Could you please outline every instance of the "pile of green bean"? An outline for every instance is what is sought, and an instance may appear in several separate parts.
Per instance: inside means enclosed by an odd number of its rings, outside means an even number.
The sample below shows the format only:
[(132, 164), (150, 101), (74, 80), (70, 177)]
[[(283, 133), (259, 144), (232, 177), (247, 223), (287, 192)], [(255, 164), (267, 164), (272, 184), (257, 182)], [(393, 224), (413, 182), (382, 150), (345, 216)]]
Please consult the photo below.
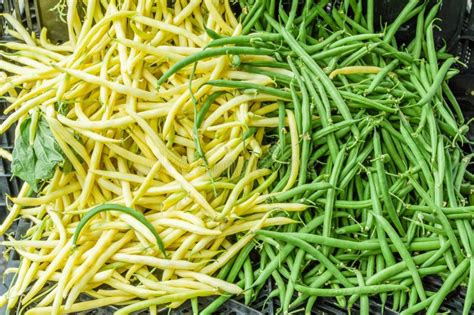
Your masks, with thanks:
[[(468, 171), (471, 157), (462, 151), (468, 129), (460, 108), (446, 82), (458, 72), (453, 66), (458, 62), (442, 48), (436, 49), (433, 32), (440, 3), (428, 7), (426, 1), (410, 0), (397, 19), (376, 33), (373, 1), (345, 0), (328, 11), (329, 1), (305, 1), (302, 9), (297, 0), (286, 9), (274, 0), (239, 1), (242, 7), (243, 36), (225, 38), (217, 36), (204, 54), (231, 54), (236, 67), (247, 72), (269, 75), (278, 84), (273, 88), (236, 81), (213, 81), (208, 84), (237, 88), (253, 93), (264, 93), (279, 96), (279, 126), (267, 138), (270, 148), (260, 167), (273, 168), (280, 178), (272, 184), (273, 193), (282, 191), (297, 169), (297, 180), (293, 188), (276, 195), (277, 201), (292, 200), (312, 205), (311, 209), (293, 217), (302, 223), (255, 232), (259, 257), (253, 264), (248, 254), (253, 248), (248, 246), (237, 260), (222, 271), (219, 277), (237, 283), (246, 290), (245, 302), (251, 302), (269, 278), (277, 284), (270, 297), (279, 300), (282, 314), (304, 309), (309, 315), (318, 297), (335, 297), (341, 307), (349, 309), (357, 302), (362, 313), (369, 314), (369, 297), (376, 296), (394, 310), (406, 315), (422, 311), (435, 315), (448, 294), (460, 286), (467, 286), (464, 314), (470, 313), (474, 295), (474, 215), (473, 174)], [(416, 36), (409, 44), (398, 45), (395, 36), (402, 25), (413, 19), (417, 20)], [(238, 56), (247, 53), (272, 56), (275, 61), (241, 62)], [(439, 290), (429, 292), (424, 281), (426, 275), (442, 278), (443, 284)], [(287, 126), (293, 115), (298, 136), (296, 146)], [(220, 297), (203, 312), (211, 312), (229, 297)]]

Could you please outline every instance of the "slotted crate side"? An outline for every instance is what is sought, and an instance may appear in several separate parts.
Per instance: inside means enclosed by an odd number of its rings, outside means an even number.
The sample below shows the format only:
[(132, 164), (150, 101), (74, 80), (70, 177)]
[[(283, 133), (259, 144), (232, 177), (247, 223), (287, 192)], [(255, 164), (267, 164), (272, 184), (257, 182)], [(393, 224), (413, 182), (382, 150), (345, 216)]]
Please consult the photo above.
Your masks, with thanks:
[[(9, 251), (9, 260), (2, 262), (4, 263), (3, 268), (18, 268), (20, 264), (19, 258), (18, 254), (14, 251)], [(14, 274), (11, 273), (4, 276), (2, 270), (2, 282), (0, 282), (0, 295), (3, 295), (8, 289), (11, 285), (14, 279)], [(14, 235), (15, 239), (21, 239), (23, 235), (25, 235), (30, 225), (27, 221), (20, 220), (16, 227)], [(0, 261), (3, 257), (3, 255), (5, 248), (0, 245)], [(0, 314), (7, 314), (6, 306), (0, 308)]]
[[(36, 18), (37, 14), (35, 9), (36, 1), (0, 0), (0, 12), (5, 13), (10, 13), (26, 27), (30, 30), (38, 31), (39, 25)], [(16, 196), (21, 186), (21, 181), (17, 178), (12, 177), (11, 170), (11, 163), (4, 159), (0, 159), (0, 221), (3, 221), (7, 213), (6, 200), (6, 195), (12, 196)], [(15, 125), (0, 136), (0, 147), (12, 153), (15, 137)], [(15, 39), (6, 32), (6, 20), (0, 16), (0, 41), (10, 41)], [(0, 98), (0, 124), (7, 118), (3, 113), (5, 108), (7, 107), (7, 102)]]
[[(7, 213), (6, 202), (6, 195), (12, 196), (16, 196), (22, 183), (16, 178), (12, 177), (11, 170), (11, 163), (4, 159), (0, 159), (0, 219), (2, 222)], [(12, 153), (13, 147), (15, 137), (14, 135), (15, 131), (14, 126), (5, 133), (0, 136), (0, 147)], [(0, 110), (2, 114), (5, 108), (7, 103), (3, 100), (0, 100)], [(3, 123), (6, 117), (3, 114), (0, 118), (0, 123)]]
[[(0, 223), (4, 220), (7, 215), (6, 195), (15, 196), (17, 195), (21, 184), (19, 180), (11, 176), (11, 164), (9, 161), (0, 158)], [(17, 252), (11, 251), (9, 260), (3, 260), (4, 248), (0, 245), (0, 274), (3, 275), (5, 268), (18, 267), (19, 263)], [(14, 139), (14, 126), (5, 133), (0, 136), (0, 147), (11, 153), (13, 149)], [(17, 7), (17, 12), (20, 12), (18, 0), (13, 3), (13, 0), (0, 0), (0, 13), (13, 13)], [(3, 41), (13, 40), (14, 39), (5, 32), (5, 19), (0, 16), (0, 40)], [(11, 283), (12, 279), (12, 275), (7, 275), (0, 284), (0, 295), (3, 295), (6, 291), (8, 287), (5, 283)], [(6, 101), (0, 98), (0, 123), (2, 123), (6, 118), (3, 112), (7, 105)], [(23, 232), (16, 223), (12, 227), (12, 231), (16, 231), (15, 236), (19, 238), (26, 231), (27, 225), (25, 225), (25, 229)], [(0, 314), (6, 314), (6, 308), (0, 308)], [(30, 14), (28, 14), (30, 20), (27, 24), (25, 20), (24, 25), (32, 24)], [(0, 236), (0, 240), (4, 239)]]
[[(29, 30), (38, 33), (41, 28), (40, 22), (38, 18), (39, 6), (39, 1), (45, 1), (43, 0), (0, 0), (0, 12), (5, 13), (10, 13), (19, 21)], [(0, 38), (3, 40), (8, 39), (13, 38), (7, 34), (4, 19), (0, 17)]]

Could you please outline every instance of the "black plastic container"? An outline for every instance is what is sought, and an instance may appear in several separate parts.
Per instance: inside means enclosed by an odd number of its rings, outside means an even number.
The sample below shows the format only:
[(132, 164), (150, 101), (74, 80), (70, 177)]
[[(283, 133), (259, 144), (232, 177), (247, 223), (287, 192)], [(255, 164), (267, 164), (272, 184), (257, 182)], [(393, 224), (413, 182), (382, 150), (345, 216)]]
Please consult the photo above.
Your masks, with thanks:
[[(21, 183), (17, 178), (13, 178), (11, 174), (11, 163), (4, 159), (0, 159), (0, 195), (1, 193), (0, 202), (0, 223), (5, 218), (6, 214), (6, 202), (5, 195), (13, 196), (17, 196)], [(14, 141), (14, 126), (5, 133), (0, 136), (0, 146), (7, 151), (12, 152)], [(6, 102), (0, 99), (0, 109), (2, 113), (6, 106)], [(0, 124), (5, 120), (5, 116), (3, 114), (0, 118)]]
[[(436, 43), (439, 48), (445, 46), (450, 53), (458, 57), (460, 74), (455, 77), (450, 81), (450, 85), (459, 102), (465, 117), (466, 121), (474, 118), (474, 7), (471, 0), (446, 0), (441, 3), (434, 35)], [(409, 0), (376, 0), (374, 12), (379, 18), (378, 22), (379, 29), (396, 18), (408, 1)], [(403, 25), (397, 35), (397, 40), (401, 43), (406, 43), (410, 41), (415, 34), (416, 24), (416, 18), (415, 18)], [(427, 11), (437, 2), (437, 0), (429, 0), (427, 6)], [(474, 141), (474, 128), (470, 128), (469, 138)], [(474, 151), (474, 146), (466, 146), (466, 150)]]

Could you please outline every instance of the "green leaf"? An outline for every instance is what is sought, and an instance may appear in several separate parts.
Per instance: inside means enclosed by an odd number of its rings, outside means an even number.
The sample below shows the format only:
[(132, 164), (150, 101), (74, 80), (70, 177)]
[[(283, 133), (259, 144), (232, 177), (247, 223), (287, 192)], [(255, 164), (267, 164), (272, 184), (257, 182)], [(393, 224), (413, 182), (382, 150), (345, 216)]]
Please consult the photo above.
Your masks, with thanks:
[(29, 131), (31, 123), (31, 118), (28, 118), (22, 122), (20, 126), (20, 133), (19, 137), (15, 141), (14, 148), (12, 154), (13, 158), (12, 163), (12, 174), (20, 178), (27, 183), (37, 192), (37, 181), (35, 177), (36, 156), (34, 152), (33, 146), (30, 146), (29, 141)]
[(45, 118), (41, 116), (38, 122), (35, 139), (32, 146), (29, 140), (30, 133), (31, 117), (24, 120), (20, 126), (20, 136), (15, 140), (15, 144), (13, 152), (12, 171), (13, 175), (18, 177), (28, 183), (36, 193), (38, 190), (38, 184), (53, 177), (56, 166), (66, 166), (68, 162), (53, 135)]
[(35, 166), (35, 174), (38, 179), (50, 179), (54, 174), (55, 166), (64, 162), (64, 158), (60, 148), (56, 141), (51, 132), (48, 124), (45, 119), (40, 119), (38, 123), (37, 135), (34, 142), (34, 151), (37, 158), (37, 162)]

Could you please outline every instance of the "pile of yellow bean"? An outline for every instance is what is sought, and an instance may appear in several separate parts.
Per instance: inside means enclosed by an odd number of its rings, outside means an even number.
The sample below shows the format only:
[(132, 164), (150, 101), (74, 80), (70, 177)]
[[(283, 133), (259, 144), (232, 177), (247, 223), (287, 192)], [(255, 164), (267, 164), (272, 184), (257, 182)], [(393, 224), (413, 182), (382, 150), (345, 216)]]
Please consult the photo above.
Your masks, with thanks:
[[(165, 0), (84, 1), (84, 18), (76, 0), (71, 0), (67, 12), (69, 40), (62, 44), (49, 43), (45, 29), (39, 37), (29, 33), (11, 16), (4, 15), (12, 27), (8, 32), (19, 41), (2, 44), (0, 51), (0, 93), (10, 104), (6, 111), (9, 116), (0, 126), (2, 134), (32, 115), (42, 115), (47, 121), (57, 143), (74, 169), (68, 173), (57, 167), (52, 179), (43, 184), (38, 194), (28, 195), (30, 188), (25, 182), (18, 196), (9, 197), (9, 215), (0, 227), (0, 233), (6, 240), (1, 244), (17, 251), (21, 258), (20, 266), (6, 271), (15, 274), (14, 281), (6, 294), (0, 298), (0, 306), (27, 308), (26, 314), (55, 314), (83, 311), (109, 305), (120, 305), (119, 314), (145, 309), (154, 315), (161, 306), (175, 308), (190, 298), (240, 292), (240, 287), (216, 278), (216, 273), (253, 240), (255, 230), (263, 227), (293, 223), (284, 213), (306, 209), (302, 204), (271, 203), (268, 188), (277, 177), (269, 169), (258, 169), (259, 158), (269, 149), (262, 142), (265, 129), (278, 127), (278, 119), (267, 116), (278, 110), (277, 97), (260, 93), (244, 93), (234, 89), (203, 85), (211, 79), (234, 79), (266, 86), (274, 84), (270, 77), (233, 70), (230, 56), (213, 57), (198, 63), (193, 74), (193, 65), (182, 69), (158, 88), (157, 81), (173, 64), (192, 54), (203, 50), (210, 39), (204, 27), (224, 35), (239, 35), (241, 27), (231, 11), (229, 1), (197, 0), (178, 0), (169, 8)], [(97, 214), (82, 231), (75, 247), (71, 239), (82, 216), (94, 207), (104, 203), (123, 205), (141, 212), (157, 231), (164, 244), (166, 256), (157, 248), (153, 234), (139, 222), (127, 214), (111, 211)], [(221, 90), (226, 91), (213, 102), (199, 130), (203, 156), (197, 155), (193, 130), (196, 108), (212, 93)], [(6, 232), (19, 217), (32, 223), (23, 240), (15, 240)], [(267, 57), (242, 55), (245, 60), (267, 60)], [(253, 127), (257, 129), (250, 137), (244, 138), (244, 133)], [(59, 103), (67, 105), (64, 113), (54, 107)], [(11, 159), (9, 152), (1, 151), (2, 158)]]

